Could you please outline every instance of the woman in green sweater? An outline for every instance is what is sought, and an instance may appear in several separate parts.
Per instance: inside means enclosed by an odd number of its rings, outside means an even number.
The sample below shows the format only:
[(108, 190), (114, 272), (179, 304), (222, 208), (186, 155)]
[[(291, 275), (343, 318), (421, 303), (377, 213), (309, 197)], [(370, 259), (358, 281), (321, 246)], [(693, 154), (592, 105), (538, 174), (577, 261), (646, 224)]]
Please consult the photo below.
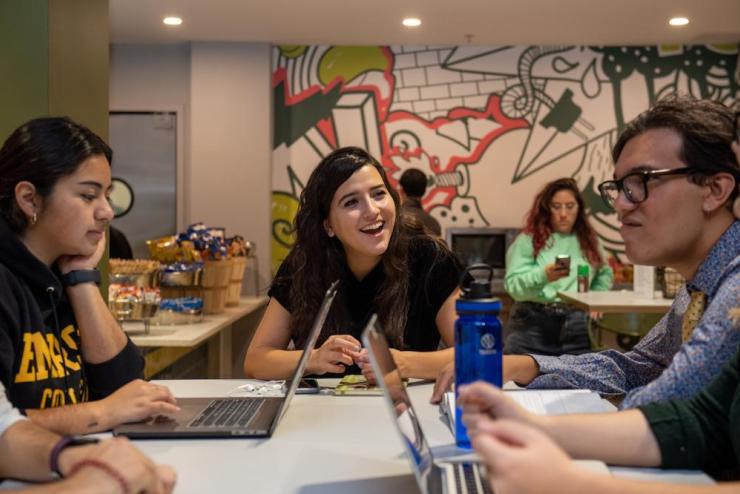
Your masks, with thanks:
[[(604, 251), (586, 218), (585, 205), (575, 181), (569, 178), (561, 178), (549, 183), (538, 193), (528, 214), (523, 230), (507, 251), (505, 288), (515, 301), (507, 327), (509, 335), (505, 344), (505, 353), (514, 354), (530, 353), (544, 355), (580, 354), (591, 350), (587, 332), (587, 314), (562, 303), (557, 295), (558, 291), (576, 291), (578, 286), (577, 273), (579, 267), (588, 266), (588, 290), (607, 290), (612, 286), (613, 274), (607, 263)], [(566, 260), (557, 262), (556, 256), (569, 256)]]

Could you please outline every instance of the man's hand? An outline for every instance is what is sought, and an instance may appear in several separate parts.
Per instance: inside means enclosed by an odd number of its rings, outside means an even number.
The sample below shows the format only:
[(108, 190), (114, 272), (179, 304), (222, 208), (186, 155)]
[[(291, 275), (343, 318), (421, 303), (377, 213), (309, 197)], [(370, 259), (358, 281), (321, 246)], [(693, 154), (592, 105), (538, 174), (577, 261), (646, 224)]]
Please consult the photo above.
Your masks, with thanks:
[(478, 381), (472, 384), (460, 387), (458, 400), (458, 404), (463, 410), (463, 421), (466, 426), (468, 433), (471, 437), (476, 434), (479, 423), (488, 419), (506, 419), (530, 425), (539, 427), (539, 416), (530, 413), (505, 394), (501, 389), (481, 381)]
[(498, 494), (535, 494), (546, 492), (553, 494), (569, 493), (578, 491), (578, 486), (589, 473), (576, 467), (564, 451), (542, 432), (524, 424), (508, 420), (493, 420), (486, 418), (479, 420), (475, 435), (471, 435), (472, 445), (483, 459), (487, 467), (489, 480), (494, 491)]
[[(110, 472), (115, 472), (128, 487), (128, 492), (158, 494), (172, 493), (176, 480), (176, 473), (171, 467), (155, 464), (124, 438), (107, 439), (96, 445), (65, 449), (60, 456), (60, 466), (62, 473), (66, 475), (78, 465), (74, 474), (62, 481), (76, 492), (119, 492), (123, 487), (120, 481)], [(85, 465), (84, 461), (88, 459), (103, 463), (108, 469), (101, 468), (94, 465)]]

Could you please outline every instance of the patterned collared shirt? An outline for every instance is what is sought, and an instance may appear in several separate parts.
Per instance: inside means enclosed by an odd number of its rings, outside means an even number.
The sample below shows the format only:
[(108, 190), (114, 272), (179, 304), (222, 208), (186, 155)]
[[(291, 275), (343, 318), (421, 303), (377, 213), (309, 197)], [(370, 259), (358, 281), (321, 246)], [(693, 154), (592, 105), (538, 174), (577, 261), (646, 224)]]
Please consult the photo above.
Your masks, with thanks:
[(734, 328), (729, 316), (729, 310), (740, 305), (740, 221), (735, 221), (724, 233), (713, 247), (688, 285), (707, 294), (707, 307), (689, 340), (682, 344), (681, 330), (683, 317), (690, 299), (686, 285), (681, 287), (669, 311), (631, 351), (624, 353), (612, 350), (576, 356), (564, 355), (559, 357), (533, 356), (539, 365), (541, 375), (530, 383), (529, 388), (588, 388), (607, 396), (627, 394), (619, 408), (631, 408), (642, 404), (674, 398), (689, 398), (711, 381), (738, 349), (740, 342), (740, 331)]

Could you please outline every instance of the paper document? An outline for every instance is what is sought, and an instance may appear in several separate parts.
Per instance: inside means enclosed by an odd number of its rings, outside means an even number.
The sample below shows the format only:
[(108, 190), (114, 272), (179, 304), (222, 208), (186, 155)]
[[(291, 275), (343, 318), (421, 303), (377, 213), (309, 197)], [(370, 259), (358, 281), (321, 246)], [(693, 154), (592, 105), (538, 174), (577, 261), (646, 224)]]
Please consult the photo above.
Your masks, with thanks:
[[(542, 415), (555, 415), (579, 413), (603, 413), (609, 410), (605, 405), (598, 393), (588, 390), (504, 390), (505, 394), (530, 412)], [(454, 431), (455, 421), (455, 397), (454, 392), (447, 392), (440, 407), (442, 412), (446, 416), (452, 431)]]

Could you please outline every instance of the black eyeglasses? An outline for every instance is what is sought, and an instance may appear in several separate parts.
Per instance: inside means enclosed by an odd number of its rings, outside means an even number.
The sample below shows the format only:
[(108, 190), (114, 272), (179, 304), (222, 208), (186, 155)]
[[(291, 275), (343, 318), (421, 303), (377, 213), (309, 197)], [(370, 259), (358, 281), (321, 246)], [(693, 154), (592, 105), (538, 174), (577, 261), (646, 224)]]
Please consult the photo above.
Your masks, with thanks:
[(674, 169), (644, 170), (632, 172), (617, 180), (611, 180), (603, 182), (597, 187), (604, 202), (613, 209), (619, 193), (624, 190), (625, 195), (630, 202), (637, 204), (646, 200), (648, 196), (648, 182), (652, 179), (663, 176), (676, 175), (684, 175), (697, 172), (697, 170), (689, 167), (683, 167)]

